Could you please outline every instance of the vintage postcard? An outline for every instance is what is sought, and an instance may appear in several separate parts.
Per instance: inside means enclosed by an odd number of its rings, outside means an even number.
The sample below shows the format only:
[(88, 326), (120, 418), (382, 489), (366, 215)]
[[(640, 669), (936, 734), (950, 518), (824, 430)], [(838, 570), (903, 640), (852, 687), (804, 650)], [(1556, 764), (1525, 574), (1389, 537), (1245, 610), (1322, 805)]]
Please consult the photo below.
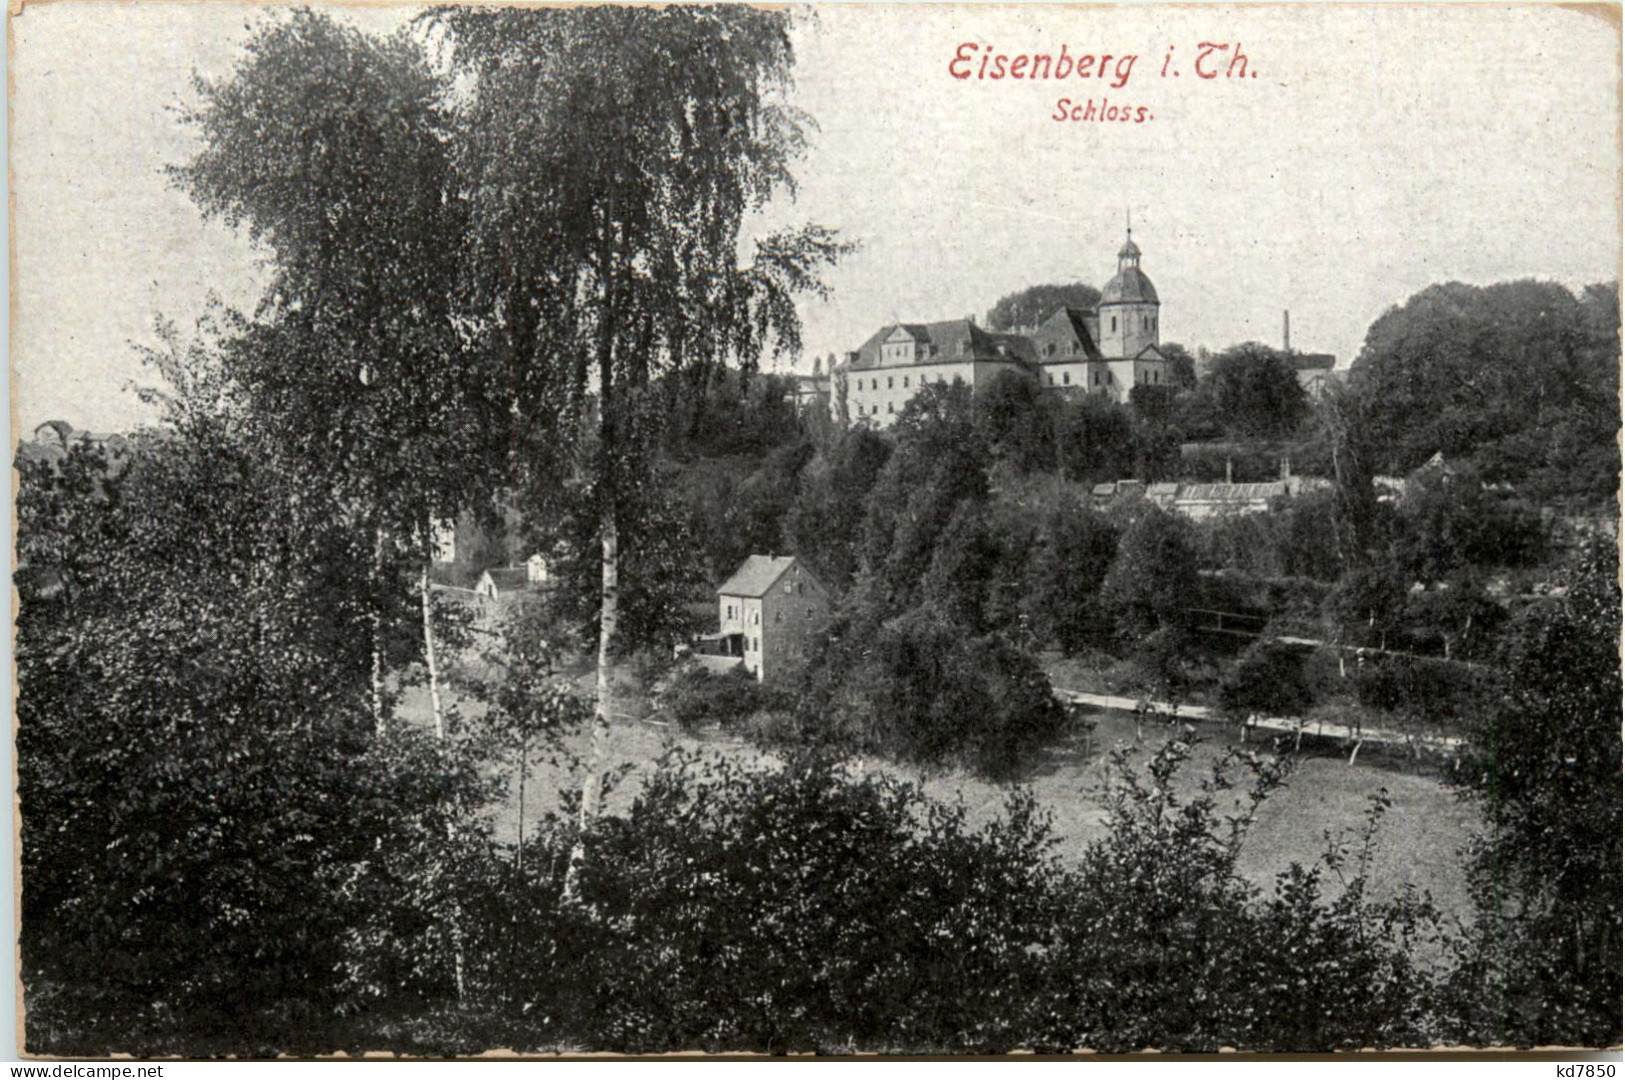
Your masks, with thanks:
[(1004, 1055), (1619, 1047), (1621, 1036), (1620, 314), (1621, 10), (1618, 4), (354, 6), (68, 0), (17, 6), (9, 17), (18, 1047), (28, 1057), (468, 1057), (492, 1054)]

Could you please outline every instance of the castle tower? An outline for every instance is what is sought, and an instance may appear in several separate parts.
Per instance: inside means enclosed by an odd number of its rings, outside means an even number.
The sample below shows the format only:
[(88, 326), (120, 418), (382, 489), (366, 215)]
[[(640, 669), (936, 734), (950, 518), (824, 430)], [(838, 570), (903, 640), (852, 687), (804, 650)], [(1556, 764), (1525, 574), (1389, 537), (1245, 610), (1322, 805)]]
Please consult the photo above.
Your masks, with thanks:
[(1107, 359), (1134, 358), (1148, 346), (1159, 344), (1158, 312), (1160, 305), (1155, 286), (1140, 268), (1141, 251), (1132, 239), (1132, 230), (1128, 229), (1127, 239), (1118, 254), (1118, 271), (1103, 288), (1098, 309), (1100, 348)]

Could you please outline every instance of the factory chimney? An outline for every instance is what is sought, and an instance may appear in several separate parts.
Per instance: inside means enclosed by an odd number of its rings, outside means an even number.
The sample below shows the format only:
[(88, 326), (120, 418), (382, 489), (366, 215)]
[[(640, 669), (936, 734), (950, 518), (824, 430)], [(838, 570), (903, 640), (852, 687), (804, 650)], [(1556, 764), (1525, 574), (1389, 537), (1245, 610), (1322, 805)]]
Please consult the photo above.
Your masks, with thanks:
[(1283, 351), (1291, 352), (1290, 335), (1290, 314), (1289, 310), (1283, 310)]

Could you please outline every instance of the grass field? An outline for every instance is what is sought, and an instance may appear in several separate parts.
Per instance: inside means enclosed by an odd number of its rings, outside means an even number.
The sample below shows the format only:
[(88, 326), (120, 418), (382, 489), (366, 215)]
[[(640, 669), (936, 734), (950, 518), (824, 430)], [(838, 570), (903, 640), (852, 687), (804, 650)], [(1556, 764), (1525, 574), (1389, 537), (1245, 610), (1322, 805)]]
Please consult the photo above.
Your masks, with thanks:
[[(1386, 788), (1392, 803), (1379, 828), (1369, 876), (1372, 897), (1393, 897), (1407, 886), (1429, 894), (1445, 914), (1466, 917), (1468, 907), (1460, 851), (1474, 828), (1477, 815), (1438, 780), (1364, 757), (1352, 767), (1342, 756), (1303, 756), (1284, 787), (1264, 803), (1243, 848), (1242, 871), (1262, 888), (1293, 862), (1311, 864), (1323, 853), (1330, 837), (1356, 838), (1374, 795)], [(1021, 781), (1051, 814), (1061, 856), (1070, 861), (1103, 832), (1104, 812), (1098, 800), (1106, 755), (1113, 746), (1134, 746), (1136, 733), (1132, 717), (1102, 712), (1087, 743), (1080, 735), (1057, 747)], [(611, 763), (631, 766), (625, 778), (605, 799), (608, 813), (626, 809), (660, 754), (673, 746), (763, 764), (769, 756), (738, 738), (720, 733), (691, 734), (638, 719), (643, 704), (629, 697), (612, 730)], [(944, 801), (962, 800), (973, 824), (993, 819), (1003, 807), (1010, 788), (955, 771), (931, 775), (873, 759), (857, 765), (867, 771), (882, 769), (920, 784), (927, 795)], [(558, 807), (560, 790), (579, 788), (579, 772), (567, 766), (535, 762), (528, 777), (525, 815), (527, 826)], [(1204, 743), (1182, 779), (1192, 786), (1206, 773), (1205, 763), (1223, 750), (1232, 731), (1214, 726), (1198, 731)], [(510, 784), (510, 798), (494, 810), (497, 838), (511, 842), (517, 835), (519, 820), (516, 785)], [(425, 694), (415, 690), (401, 701), (406, 718), (427, 719)], [(1132, 760), (1144, 761), (1166, 729), (1150, 726)], [(566, 742), (567, 756), (585, 754), (586, 738), (582, 733)]]

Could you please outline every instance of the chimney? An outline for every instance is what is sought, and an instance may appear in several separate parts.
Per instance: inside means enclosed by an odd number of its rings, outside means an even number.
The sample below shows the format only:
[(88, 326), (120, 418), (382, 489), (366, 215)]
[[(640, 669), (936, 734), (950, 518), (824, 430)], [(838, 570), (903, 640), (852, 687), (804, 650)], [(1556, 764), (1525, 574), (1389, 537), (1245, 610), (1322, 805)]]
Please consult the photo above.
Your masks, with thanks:
[(1280, 476), (1283, 481), (1288, 481), (1292, 478), (1291, 469), (1290, 457), (1283, 455), (1280, 461)]
[(1290, 314), (1289, 310), (1283, 310), (1283, 351), (1290, 352), (1291, 348), (1290, 337)]
[(1233, 483), (1233, 462), (1231, 457), (1227, 456), (1226, 463), (1225, 481), (1227, 485)]

